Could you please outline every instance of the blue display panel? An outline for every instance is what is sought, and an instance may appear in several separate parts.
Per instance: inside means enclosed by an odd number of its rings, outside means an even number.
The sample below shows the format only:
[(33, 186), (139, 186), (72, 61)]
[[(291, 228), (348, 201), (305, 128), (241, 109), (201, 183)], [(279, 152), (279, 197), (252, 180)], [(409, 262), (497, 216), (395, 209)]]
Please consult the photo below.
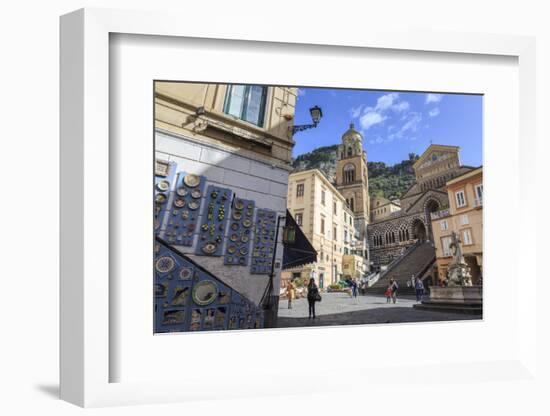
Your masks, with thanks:
[(165, 217), (168, 210), (171, 189), (173, 188), (173, 181), (176, 169), (176, 164), (173, 162), (165, 162), (156, 160), (156, 164), (154, 186), (154, 226), (155, 234), (159, 235), (164, 226)]
[(224, 265), (234, 265), (247, 266), (250, 255), (250, 245), (252, 241), (254, 222), (254, 216), (255, 202), (239, 198), (235, 198), (233, 202), (228, 232), (226, 241), (224, 261)]
[(164, 231), (161, 235), (166, 241), (172, 244), (186, 246), (192, 246), (194, 238), (198, 230), (199, 215), (201, 202), (204, 195), (205, 177), (183, 172), (179, 172), (177, 178), (174, 189), (171, 193), (166, 223)]
[(242, 295), (194, 263), (183, 255), (160, 240), (156, 240), (155, 247), (154, 267), (155, 271), (154, 288), (154, 303), (155, 307), (154, 328), (155, 333), (261, 328), (263, 324), (263, 317), (262, 310)]
[(210, 184), (204, 197), (202, 212), (201, 224), (199, 232), (199, 238), (195, 252), (198, 255), (221, 256), (225, 233), (225, 230), (229, 214), (229, 208), (232, 196), (232, 190), (225, 188), (221, 188)]
[(251, 266), (251, 274), (270, 274), (272, 269), (273, 256), (276, 242), (275, 240), (275, 236), (277, 220), (277, 215), (275, 211), (267, 209), (258, 209), (256, 221), (254, 237), (252, 249)]

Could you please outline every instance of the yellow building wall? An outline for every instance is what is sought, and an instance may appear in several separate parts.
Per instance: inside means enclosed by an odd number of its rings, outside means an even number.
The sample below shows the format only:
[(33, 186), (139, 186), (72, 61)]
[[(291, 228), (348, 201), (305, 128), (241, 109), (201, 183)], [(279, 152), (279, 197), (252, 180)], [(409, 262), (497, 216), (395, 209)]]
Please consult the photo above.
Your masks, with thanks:
[[(228, 85), (223, 84), (188, 83), (184, 82), (155, 82), (155, 113), (156, 127), (171, 132), (199, 138), (202, 140), (216, 144), (222, 143), (240, 151), (249, 156), (259, 157), (271, 162), (290, 165), (292, 148), (294, 144), (291, 132), (297, 98), (297, 89), (289, 87), (267, 87), (266, 107), (263, 127), (239, 119), (223, 112)], [(201, 134), (205, 122), (210, 126), (209, 134)], [(195, 110), (204, 106), (205, 114), (198, 117)]]
[[(472, 175), (465, 175), (466, 179), (460, 180), (460, 177), (450, 181), (447, 190), (450, 203), (447, 216), (432, 221), (438, 271), (440, 279), (444, 279), (446, 274), (447, 267), (453, 256), (444, 256), (442, 238), (451, 236), (454, 230), (462, 242), (462, 248), (463, 254), (471, 260), (475, 257), (477, 266), (482, 270), (483, 248), (483, 204), (476, 204), (475, 191), (475, 185), (482, 184), (483, 176), (480, 168), (479, 172)], [(459, 191), (464, 191), (466, 203), (465, 207), (457, 207), (456, 194)], [(472, 238), (472, 244), (465, 244), (463, 231), (469, 230)], [(446, 221), (448, 229), (442, 231), (441, 226)], [(462, 217), (466, 215), (468, 219), (467, 224), (463, 224)]]
[[(304, 267), (284, 271), (282, 276), (283, 280), (291, 277), (293, 273), (301, 272), (303, 278), (309, 278), (311, 270), (315, 270), (317, 274), (317, 283), (319, 284), (320, 273), (324, 275), (323, 287), (325, 288), (341, 279), (343, 274), (343, 265), (344, 247), (351, 251), (351, 244), (344, 243), (344, 229), (353, 235), (355, 231), (349, 224), (350, 210), (345, 208), (345, 201), (342, 196), (317, 169), (290, 174), (287, 198), (287, 207), (295, 219), (297, 214), (302, 214), (302, 222), (301, 229), (312, 244), (318, 254), (318, 262)], [(298, 184), (304, 184), (304, 193), (302, 197), (296, 197)], [(325, 220), (325, 228), (323, 233), (321, 227), (321, 218)], [(325, 204), (322, 203), (322, 191), (325, 191)], [(336, 203), (336, 213), (334, 213), (334, 203)], [(334, 227), (336, 227), (336, 235), (334, 235)], [(344, 218), (344, 211), (346, 216), (347, 222)], [(354, 238), (350, 236), (350, 242)], [(336, 266), (336, 273), (333, 272)]]

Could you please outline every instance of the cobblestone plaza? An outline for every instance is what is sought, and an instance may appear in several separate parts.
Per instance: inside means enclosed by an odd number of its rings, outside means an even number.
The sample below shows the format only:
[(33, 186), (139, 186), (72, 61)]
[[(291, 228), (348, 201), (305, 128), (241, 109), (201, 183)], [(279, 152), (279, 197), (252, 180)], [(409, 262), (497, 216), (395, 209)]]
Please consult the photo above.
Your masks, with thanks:
[(292, 302), (292, 309), (288, 309), (287, 300), (280, 300), (279, 305), (277, 326), (281, 328), (287, 327), (370, 324), (443, 321), (454, 321), (480, 319), (478, 315), (472, 315), (435, 311), (429, 311), (414, 309), (415, 300), (410, 298), (400, 298), (396, 304), (388, 304), (385, 297), (368, 295), (353, 298), (346, 293), (323, 293), (321, 302), (316, 303), (316, 309), (317, 319), (308, 319), (308, 306), (306, 298), (296, 299)]

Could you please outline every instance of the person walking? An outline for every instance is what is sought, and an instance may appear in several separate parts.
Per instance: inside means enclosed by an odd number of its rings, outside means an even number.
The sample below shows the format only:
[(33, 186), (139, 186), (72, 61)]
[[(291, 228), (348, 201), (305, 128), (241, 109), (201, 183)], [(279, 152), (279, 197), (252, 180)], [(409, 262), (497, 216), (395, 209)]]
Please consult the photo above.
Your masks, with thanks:
[(393, 303), (396, 304), (397, 302), (398, 289), (399, 287), (398, 283), (392, 278), (391, 280), (390, 278), (390, 283), (392, 298)]
[(357, 280), (355, 279), (353, 279), (351, 284), (352, 286), (352, 294), (353, 298), (357, 298), (358, 287)]
[(312, 277), (308, 283), (307, 290), (307, 297), (309, 309), (309, 319), (313, 318), (314, 319), (316, 318), (315, 307), (315, 302), (320, 301), (320, 296), (319, 291), (314, 279)]
[(294, 299), (295, 295), (295, 291), (296, 287), (295, 286), (291, 280), (289, 280), (286, 290), (288, 302), (288, 309), (292, 309), (292, 300)]
[(385, 292), (386, 299), (386, 303), (391, 303), (392, 293), (392, 291), (391, 284), (389, 284)]
[(421, 279), (417, 277), (416, 280), (415, 284), (416, 298), (417, 302), (421, 302), (422, 298), (424, 294), (424, 287), (423, 283)]

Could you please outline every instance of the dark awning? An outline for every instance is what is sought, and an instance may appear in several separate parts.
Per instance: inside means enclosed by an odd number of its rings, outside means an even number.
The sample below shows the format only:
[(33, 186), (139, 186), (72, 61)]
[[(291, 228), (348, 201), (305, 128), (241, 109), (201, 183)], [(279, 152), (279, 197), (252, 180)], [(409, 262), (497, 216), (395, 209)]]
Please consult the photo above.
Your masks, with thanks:
[(307, 264), (317, 262), (317, 253), (307, 238), (303, 233), (288, 210), (286, 212), (286, 221), (285, 230), (283, 238), (283, 244), (284, 248), (283, 255), (283, 270), (298, 267)]

